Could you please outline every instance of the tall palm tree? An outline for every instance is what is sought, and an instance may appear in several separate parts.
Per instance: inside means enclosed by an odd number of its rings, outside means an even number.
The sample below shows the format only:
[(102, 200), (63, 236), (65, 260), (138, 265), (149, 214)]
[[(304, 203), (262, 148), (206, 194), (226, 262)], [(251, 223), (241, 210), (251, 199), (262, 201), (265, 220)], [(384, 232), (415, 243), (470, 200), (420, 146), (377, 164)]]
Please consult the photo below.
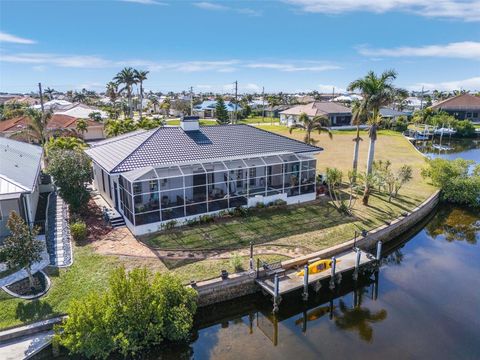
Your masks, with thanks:
[(308, 144), (314, 144), (318, 141), (314, 139), (311, 136), (312, 131), (318, 131), (319, 135), (322, 132), (327, 132), (330, 138), (332, 138), (332, 133), (328, 127), (329, 123), (329, 119), (324, 116), (317, 116), (310, 118), (306, 113), (302, 113), (299, 117), (299, 123), (294, 124), (289, 128), (290, 134), (296, 129), (301, 129), (307, 132), (303, 141)]
[(143, 102), (143, 81), (147, 80), (147, 76), (149, 73), (149, 71), (135, 70), (134, 71), (135, 77), (140, 86), (140, 106), (139, 113), (140, 119), (142, 118)]
[(132, 89), (133, 85), (137, 83), (137, 80), (135, 75), (135, 71), (130, 67), (127, 67), (122, 70), (115, 76), (113, 80), (117, 82), (117, 84), (124, 84), (123, 88), (119, 90), (119, 94), (126, 90), (127, 92), (128, 103), (129, 111), (129, 118), (133, 118), (132, 94)]
[(393, 70), (384, 71), (379, 77), (373, 71), (369, 71), (367, 75), (350, 83), (348, 91), (360, 90), (363, 100), (363, 107), (368, 111), (371, 124), (369, 132), (370, 141), (367, 165), (367, 174), (370, 175), (372, 171), (373, 162), (374, 158), (375, 144), (377, 137), (377, 129), (378, 125), (377, 121), (380, 109), (380, 107), (384, 106), (392, 102), (394, 98), (396, 90), (392, 83), (398, 74)]
[(360, 142), (364, 140), (360, 136), (360, 125), (364, 123), (366, 119), (366, 112), (365, 103), (358, 101), (354, 101), (352, 105), (352, 125), (356, 125), (356, 136), (353, 140), (355, 143), (354, 148), (353, 167), (352, 165), (353, 171), (353, 180), (354, 184), (356, 181), (356, 175), (358, 171), (358, 166), (359, 148)]
[(53, 100), (53, 95), (55, 92), (55, 90), (49, 87), (47, 87), (44, 91), (44, 93), (48, 96), (49, 100)]

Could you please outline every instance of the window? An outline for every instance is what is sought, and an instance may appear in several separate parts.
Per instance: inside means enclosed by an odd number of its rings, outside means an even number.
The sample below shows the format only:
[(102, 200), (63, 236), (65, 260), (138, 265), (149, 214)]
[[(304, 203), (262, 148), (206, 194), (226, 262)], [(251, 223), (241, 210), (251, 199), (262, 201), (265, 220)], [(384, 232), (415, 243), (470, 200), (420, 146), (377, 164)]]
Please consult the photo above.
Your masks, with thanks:
[(106, 190), (105, 183), (104, 172), (102, 169), (102, 182), (103, 192), (107, 191)]
[(472, 117), (472, 113), (468, 112), (466, 114), (466, 118), (471, 118)]
[(256, 168), (250, 168), (249, 171), (249, 179), (250, 177), (249, 184), (251, 185), (255, 185), (256, 171), (257, 173)]
[(478, 113), (473, 112), (475, 113), (473, 113), (473, 118), (478, 118)]

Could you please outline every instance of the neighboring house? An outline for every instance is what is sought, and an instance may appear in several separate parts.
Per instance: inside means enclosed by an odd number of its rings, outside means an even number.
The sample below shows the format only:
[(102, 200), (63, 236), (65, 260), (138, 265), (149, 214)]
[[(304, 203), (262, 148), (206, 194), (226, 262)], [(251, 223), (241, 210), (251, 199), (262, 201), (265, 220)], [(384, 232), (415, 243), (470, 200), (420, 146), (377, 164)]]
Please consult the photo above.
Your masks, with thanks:
[(380, 108), (380, 114), (382, 118), (386, 118), (392, 120), (392, 121), (396, 121), (398, 118), (403, 116), (404, 117), (408, 118), (410, 115), (410, 113), (396, 110), (388, 108)]
[(403, 104), (404, 104), (406, 108), (413, 111), (423, 109), (421, 108), (425, 106), (425, 101), (422, 101), (422, 99), (415, 97), (411, 96), (413, 97), (408, 97), (404, 100)]
[(94, 144), (86, 152), (93, 162), (94, 186), (105, 200), (122, 214), (130, 230), (136, 235), (158, 231), (167, 221), (176, 220), (181, 223), (207, 213), (213, 213), (242, 206), (250, 207), (260, 203), (268, 203), (280, 199), (290, 204), (315, 200), (316, 160), (314, 156), (324, 149), (246, 125), (199, 126), (198, 116), (182, 118), (180, 127), (162, 127), (150, 130), (141, 130), (119, 136)]
[[(60, 111), (65, 110), (71, 107), (72, 107), (73, 103), (70, 102), (65, 100), (53, 99), (55, 100), (48, 101), (43, 104), (44, 110), (47, 111)], [(37, 104), (39, 105), (33, 105), (32, 108), (39, 110), (41, 110), (41, 104)]]
[(350, 103), (354, 101), (359, 101), (363, 99), (364, 98), (360, 95), (354, 94), (347, 95), (349, 94), (345, 95), (341, 95), (332, 99), (331, 101), (338, 102)]
[(295, 102), (299, 104), (307, 104), (315, 101), (315, 99), (313, 96), (307, 95), (298, 95), (296, 96), (295, 97)]
[(465, 94), (458, 95), (436, 103), (431, 106), (431, 109), (438, 111), (442, 111), (446, 112), (454, 117), (459, 120), (470, 120), (476, 122), (480, 122), (480, 97), (465, 93)]
[(33, 98), (29, 96), (16, 96), (12, 98), (4, 102), (6, 103), (3, 104), (9, 104), (16, 103), (23, 104), (28, 106), (32, 106), (38, 104), (40, 104), (40, 99)]
[[(53, 114), (47, 125), (49, 131), (61, 133), (76, 132), (76, 127), (78, 119), (74, 117), (64, 115), (58, 114)], [(30, 118), (26, 116), (22, 116), (6, 120), (0, 122), (0, 137), (11, 137), (26, 129), (29, 122), (30, 122)], [(84, 134), (79, 134), (85, 141), (103, 139), (105, 138), (104, 129), (104, 124), (100, 122), (96, 122), (89, 119), (85, 119), (88, 125), (87, 130)], [(28, 134), (23, 134), (22, 137), (23, 140), (29, 141)]]
[(37, 207), (40, 190), (40, 175), (42, 152), (42, 147), (5, 138), (0, 138), (0, 245), (3, 239), (9, 232), (6, 226), (9, 215), (13, 211), (17, 212), (27, 223), (33, 226)]
[(100, 110), (97, 108), (91, 107), (87, 105), (79, 103), (76, 103), (67, 108), (63, 109), (60, 111), (56, 111), (55, 114), (64, 115), (72, 117), (79, 119), (88, 119), (90, 114), (93, 112), (96, 112), (100, 113), (102, 119), (108, 118), (108, 114), (104, 111)]
[(281, 112), (288, 109), (292, 107), (291, 105), (277, 105), (275, 106), (266, 106), (265, 109), (265, 116), (268, 117), (275, 118), (279, 118)]
[(343, 126), (351, 124), (352, 114), (350, 108), (334, 102), (313, 102), (306, 105), (301, 105), (295, 106), (281, 112), (280, 113), (280, 122), (289, 127), (298, 122), (300, 115), (304, 113), (311, 118), (318, 116), (324, 116), (328, 117), (331, 126)]
[[(201, 104), (193, 106), (194, 115), (198, 116), (202, 118), (216, 118), (216, 111), (215, 109), (217, 104), (217, 100), (205, 100)], [(229, 101), (225, 101), (225, 105), (230, 116), (232, 118), (235, 111), (240, 112), (242, 111), (242, 107), (237, 104), (236, 109), (234, 103)]]

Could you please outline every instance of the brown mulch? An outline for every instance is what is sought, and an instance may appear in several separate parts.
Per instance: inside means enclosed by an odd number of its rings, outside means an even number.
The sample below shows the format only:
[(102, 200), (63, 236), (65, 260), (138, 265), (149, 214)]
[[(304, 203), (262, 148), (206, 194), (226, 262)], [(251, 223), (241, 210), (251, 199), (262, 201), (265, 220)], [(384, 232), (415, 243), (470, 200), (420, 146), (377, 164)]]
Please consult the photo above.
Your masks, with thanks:
[(113, 230), (110, 225), (106, 224), (102, 216), (102, 211), (91, 198), (87, 206), (87, 209), (83, 215), (83, 219), (87, 226), (88, 231), (86, 243), (91, 243), (102, 239), (109, 234)]
[(37, 272), (37, 273), (33, 275), (34, 283), (33, 289), (30, 285), (29, 278), (25, 278), (7, 286), (7, 289), (11, 291), (16, 294), (23, 296), (29, 296), (38, 294), (42, 292), (46, 289), (46, 281), (45, 277), (41, 272)]

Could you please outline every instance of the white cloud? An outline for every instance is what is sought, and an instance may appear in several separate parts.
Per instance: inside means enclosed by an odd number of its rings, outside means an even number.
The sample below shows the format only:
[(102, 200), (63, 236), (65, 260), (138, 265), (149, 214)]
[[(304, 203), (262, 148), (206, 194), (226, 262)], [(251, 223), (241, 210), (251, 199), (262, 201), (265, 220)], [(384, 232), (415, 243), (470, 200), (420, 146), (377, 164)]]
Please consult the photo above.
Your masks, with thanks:
[(346, 92), (346, 89), (341, 87), (330, 84), (319, 84), (318, 86), (318, 90), (322, 93), (332, 93), (335, 88), (335, 93), (342, 93)]
[(249, 8), (240, 8), (232, 7), (221, 4), (210, 2), (197, 2), (192, 4), (197, 7), (205, 10), (218, 11), (231, 11), (246, 15), (253, 16), (260, 16), (261, 12), (257, 10)]
[(329, 0), (283, 0), (288, 3), (298, 7), (304, 12), (331, 14), (340, 14), (350, 12), (364, 12), (383, 13), (393, 11), (397, 11), (413, 13), (425, 17), (434, 17), (455, 19), (467, 21), (480, 21), (480, 0), (439, 0), (435, 1), (429, 0)]
[(0, 42), (6, 42), (20, 44), (34, 44), (37, 42), (36, 41), (29, 39), (20, 37), (10, 34), (4, 32), (0, 32)]
[(288, 63), (264, 63), (259, 62), (255, 63), (250, 63), (245, 66), (249, 68), (260, 69), (269, 69), (283, 71), (287, 72), (306, 71), (324, 71), (340, 69), (342, 67), (335, 65), (322, 65), (318, 64), (318, 65), (307, 63), (296, 64)]
[(163, 6), (168, 5), (168, 4), (154, 0), (121, 0), (119, 1), (125, 2), (136, 3), (144, 5), (161, 5)]
[(208, 2), (196, 2), (198, 3), (194, 3), (193, 5), (199, 8), (207, 10), (227, 10), (228, 8), (226, 6), (214, 3)]
[(408, 86), (407, 85), (407, 89), (412, 91), (415, 90), (421, 90), (423, 86), (425, 90), (433, 90), (435, 89), (444, 91), (463, 90), (480, 90), (480, 77), (473, 77), (461, 80), (451, 81), (432, 83), (418, 83)]
[(61, 55), (42, 53), (20, 53), (18, 54), (2, 54), (1, 59), (2, 62), (8, 62), (32, 64), (45, 64), (63, 67), (80, 68), (94, 68), (105, 67), (111, 65), (111, 61), (95, 56), (89, 56)]
[(456, 42), (443, 45), (430, 45), (418, 47), (404, 47), (372, 49), (363, 46), (358, 49), (359, 53), (366, 56), (395, 57), (443, 57), (452, 58), (475, 59), (480, 60), (480, 42), (468, 41)]

